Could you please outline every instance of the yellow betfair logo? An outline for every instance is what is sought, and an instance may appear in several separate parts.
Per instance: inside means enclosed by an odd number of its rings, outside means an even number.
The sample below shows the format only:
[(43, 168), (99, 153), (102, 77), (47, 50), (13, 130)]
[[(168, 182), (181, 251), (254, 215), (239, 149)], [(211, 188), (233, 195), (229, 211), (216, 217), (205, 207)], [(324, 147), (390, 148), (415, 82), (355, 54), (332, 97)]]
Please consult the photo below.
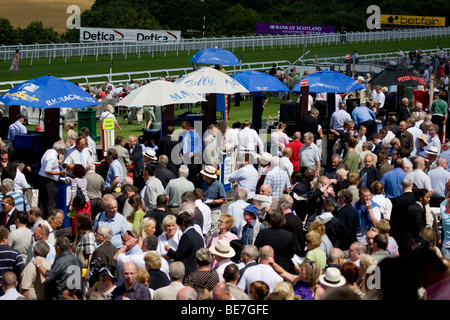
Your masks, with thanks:
[(381, 14), (381, 24), (389, 25), (399, 25), (422, 26), (431, 26), (435, 27), (440, 26), (445, 26), (445, 17), (441, 17), (419, 16), (399, 15)]

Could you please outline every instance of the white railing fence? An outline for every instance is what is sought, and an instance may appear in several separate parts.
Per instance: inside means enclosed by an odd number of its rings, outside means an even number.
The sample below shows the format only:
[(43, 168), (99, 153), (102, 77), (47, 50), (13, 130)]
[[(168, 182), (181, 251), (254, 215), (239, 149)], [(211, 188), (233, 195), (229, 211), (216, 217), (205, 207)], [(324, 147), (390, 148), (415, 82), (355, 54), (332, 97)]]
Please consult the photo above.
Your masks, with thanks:
[(257, 48), (267, 49), (300, 47), (334, 45), (346, 43), (354, 44), (365, 43), (408, 40), (437, 39), (447, 38), (450, 34), (450, 27), (436, 27), (434, 28), (406, 29), (360, 32), (349, 32), (344, 35), (339, 33), (292, 36), (293, 35), (261, 35), (234, 37), (181, 39), (177, 42), (127, 42), (105, 43), (63, 43), (35, 44), (25, 45), (21, 44), (6, 46), (0, 44), (0, 60), (10, 60), (16, 49), (21, 50), (21, 59), (29, 60), (31, 66), (36, 59), (48, 59), (49, 64), (56, 58), (62, 58), (66, 60), (72, 57), (79, 57), (81, 62), (85, 56), (93, 56), (98, 57), (104, 55), (123, 55), (126, 60), (128, 54), (137, 54), (139, 58), (143, 54), (153, 54), (161, 53), (165, 55), (169, 52), (176, 52), (177, 57), (180, 53), (190, 54), (205, 48), (218, 47), (234, 51), (235, 49), (250, 50)]

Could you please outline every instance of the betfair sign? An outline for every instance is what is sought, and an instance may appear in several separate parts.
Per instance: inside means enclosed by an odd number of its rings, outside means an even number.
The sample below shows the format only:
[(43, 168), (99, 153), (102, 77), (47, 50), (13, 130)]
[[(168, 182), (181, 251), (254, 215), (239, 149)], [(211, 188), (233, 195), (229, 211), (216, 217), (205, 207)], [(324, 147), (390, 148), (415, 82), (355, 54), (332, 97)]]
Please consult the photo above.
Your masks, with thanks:
[(441, 27), (445, 26), (445, 17), (438, 17), (420, 16), (398, 15), (380, 14), (380, 21), (382, 25), (399, 25), (408, 26), (429, 27)]

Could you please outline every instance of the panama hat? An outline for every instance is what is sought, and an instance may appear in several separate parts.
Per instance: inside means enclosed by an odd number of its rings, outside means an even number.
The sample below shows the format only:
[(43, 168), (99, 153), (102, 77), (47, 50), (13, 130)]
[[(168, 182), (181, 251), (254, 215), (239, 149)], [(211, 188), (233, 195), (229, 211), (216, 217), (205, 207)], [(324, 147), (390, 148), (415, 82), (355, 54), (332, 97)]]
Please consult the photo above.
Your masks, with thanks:
[(148, 157), (152, 160), (157, 160), (155, 151), (151, 149), (148, 149), (144, 154), (144, 156)]
[(270, 163), (271, 163), (272, 157), (271, 153), (265, 152), (261, 155), (260, 162), (262, 165), (266, 165)]
[(200, 171), (201, 174), (208, 177), (215, 179), (217, 179), (217, 171), (215, 167), (214, 166), (206, 165), (204, 169)]
[(427, 154), (438, 155), (438, 148), (436, 146), (432, 146), (429, 148), (430, 149), (426, 151)]
[(212, 254), (220, 256), (226, 258), (231, 258), (235, 256), (235, 250), (231, 247), (230, 243), (226, 240), (220, 239), (222, 240), (218, 240), (217, 244), (213, 247), (208, 248)]
[(332, 267), (328, 267), (326, 270), (325, 274), (319, 276), (319, 281), (324, 285), (328, 287), (338, 287), (342, 286), (346, 283), (346, 279), (342, 276), (340, 271), (338, 268)]

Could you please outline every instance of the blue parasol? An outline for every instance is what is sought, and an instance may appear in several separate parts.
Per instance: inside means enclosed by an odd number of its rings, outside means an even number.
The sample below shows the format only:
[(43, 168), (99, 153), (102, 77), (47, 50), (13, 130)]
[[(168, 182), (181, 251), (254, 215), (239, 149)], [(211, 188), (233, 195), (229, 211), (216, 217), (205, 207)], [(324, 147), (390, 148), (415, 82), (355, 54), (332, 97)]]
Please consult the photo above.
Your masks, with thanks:
[(278, 79), (273, 76), (266, 73), (260, 71), (250, 70), (239, 72), (231, 76), (242, 85), (250, 92), (260, 92), (264, 91), (273, 92), (283, 92), (290, 91), (288, 87), (282, 82)]
[(230, 66), (239, 65), (241, 64), (238, 58), (231, 52), (225, 49), (217, 48), (209, 48), (198, 51), (189, 61), (191, 62), (206, 64), (223, 65)]
[(43, 109), (58, 108), (76, 108), (78, 109), (101, 104), (84, 90), (72, 82), (59, 78), (51, 76), (44, 76), (25, 81), (4, 93), (0, 98), (0, 102), (6, 105), (15, 105), (39, 108)]
[(319, 93), (323, 92), (330, 93), (344, 93), (353, 91), (363, 89), (362, 85), (352, 78), (344, 74), (335, 71), (327, 70), (322, 70), (315, 73), (313, 73), (301, 79), (294, 87), (291, 91), (297, 93), (301, 92), (301, 88), (303, 80), (307, 80), (307, 86), (309, 86), (309, 92), (314, 93)]

